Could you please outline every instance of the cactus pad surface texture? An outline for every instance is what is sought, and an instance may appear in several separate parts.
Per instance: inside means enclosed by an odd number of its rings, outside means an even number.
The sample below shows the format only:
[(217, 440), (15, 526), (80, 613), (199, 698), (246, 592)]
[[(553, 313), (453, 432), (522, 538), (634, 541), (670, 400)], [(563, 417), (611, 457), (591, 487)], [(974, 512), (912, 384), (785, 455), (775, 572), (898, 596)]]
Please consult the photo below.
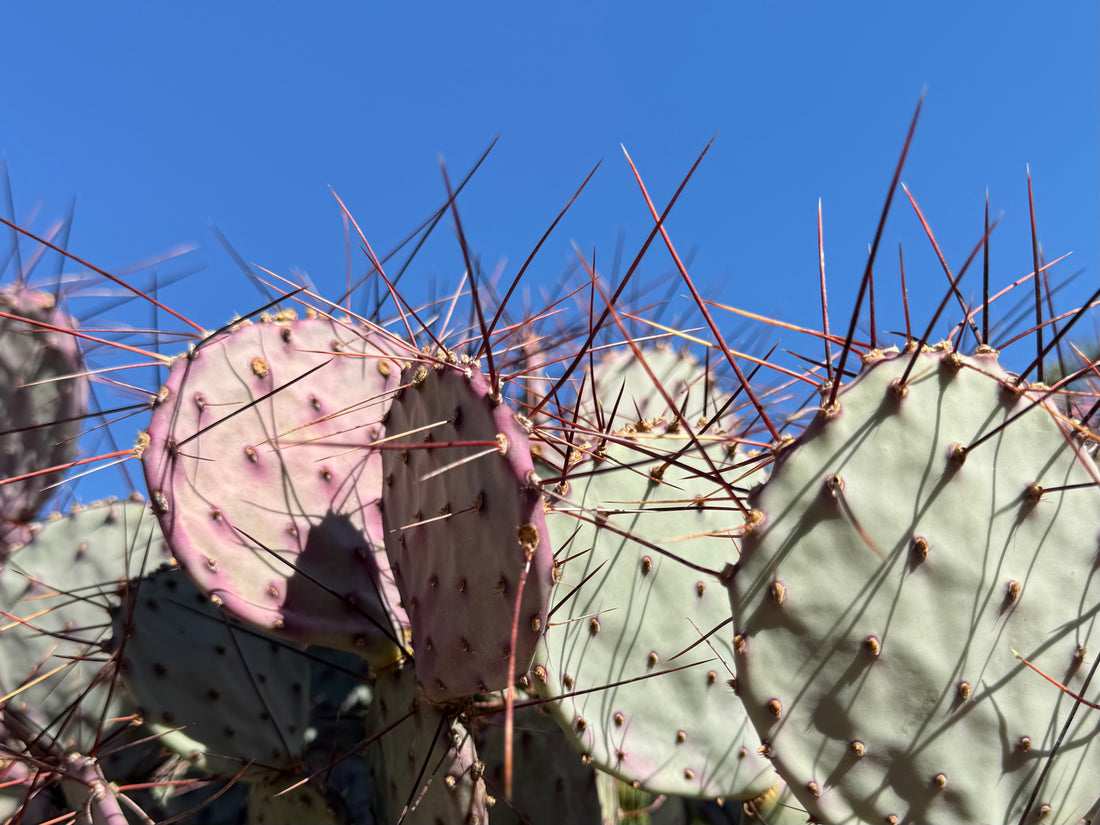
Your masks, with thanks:
[(796, 443), (782, 450), (770, 478), (751, 500), (760, 518), (744, 539), (740, 561), (727, 572), (735, 628), (734, 647), (739, 693), (779, 773), (815, 821), (838, 822), (1075, 822), (1093, 803), (1100, 783), (1100, 713), (1086, 708), (1024, 665), (1013, 650), (1074, 692), (1082, 691), (1098, 648), (1100, 473), (1075, 429), (1040, 390), (1019, 388), (990, 350), (965, 358), (942, 346), (918, 353), (887, 354), (868, 359), (859, 376), (838, 394), (836, 410), (821, 411)]
[(416, 671), (405, 663), (397, 663), (379, 672), (367, 725), (367, 733), (373, 740), (365, 752), (371, 766), (375, 795), (373, 802), (377, 821), (425, 825), (452, 823), (456, 825), (485, 825), (488, 821), (486, 788), (482, 776), (484, 765), (479, 761), (473, 737), (463, 724), (441, 707), (426, 700), (418, 684)]
[[(15, 284), (0, 288), (0, 311), (11, 317), (0, 317), (0, 481), (53, 467), (74, 459), (77, 452), (77, 439), (84, 426), (80, 418), (87, 409), (88, 377), (79, 375), (84, 363), (75, 338), (64, 331), (72, 329), (73, 322), (57, 305), (55, 295)], [(25, 523), (32, 521), (51, 493), (46, 489), (62, 478), (61, 470), (0, 486), (0, 562), (10, 547), (28, 539)], [(38, 324), (57, 326), (57, 332)]]
[(129, 698), (112, 677), (113, 669), (105, 650), (110, 638), (110, 610), (119, 606), (118, 589), (131, 577), (168, 559), (157, 525), (143, 502), (105, 501), (49, 520), (36, 531), (31, 541), (14, 552), (0, 571), (0, 607), (7, 615), (0, 620), (0, 696), (11, 696), (6, 708), (28, 713), (42, 724), (41, 732), (64, 748), (88, 754), (100, 740), (120, 727), (120, 719), (133, 711)]
[[(398, 448), (384, 454), (383, 520), (387, 550), (411, 625), (416, 671), (428, 699), (439, 702), (507, 688), (510, 666), (518, 676), (524, 673), (545, 626), (554, 559), (547, 534), (540, 487), (534, 473), (527, 432), (506, 402), (494, 394), (489, 379), (476, 364), (441, 360), (412, 365), (402, 374), (402, 386), (389, 411), (386, 428)], [(517, 621), (516, 642), (512, 643), (513, 626)]]
[(245, 322), (209, 338), (175, 362), (152, 415), (142, 459), (152, 504), (175, 556), (202, 591), (234, 617), (289, 640), (350, 650), (379, 665), (398, 658), (404, 621), (383, 547), (380, 512), (381, 456), (370, 446), (385, 433), (381, 420), (401, 368), (390, 339), (382, 333), (329, 319), (281, 317), (254, 324)]
[[(702, 637), (729, 620), (728, 600), (717, 577), (662, 554), (663, 548), (705, 569), (720, 569), (733, 550), (732, 532), (740, 526), (740, 515), (684, 433), (670, 434), (659, 424), (641, 439), (636, 432), (610, 436), (604, 448), (572, 465), (546, 518), (559, 563), (551, 624), (535, 658), (530, 682), (549, 701), (548, 708), (579, 750), (602, 769), (655, 793), (704, 798), (722, 796), (751, 798), (771, 787), (775, 774), (757, 751), (759, 741), (730, 683), (732, 675), (723, 663), (733, 661), (728, 632)], [(719, 468), (734, 461), (723, 442), (706, 448)]]
[(300, 757), (308, 724), (310, 673), (309, 661), (286, 642), (267, 637), (225, 616), (202, 595), (179, 569), (164, 567), (132, 584), (129, 604), (115, 614), (116, 643), (123, 661), (125, 681), (137, 703), (147, 726), (171, 749), (209, 773), (232, 776), (246, 764), (256, 762), (249, 779), (267, 771), (288, 767)]

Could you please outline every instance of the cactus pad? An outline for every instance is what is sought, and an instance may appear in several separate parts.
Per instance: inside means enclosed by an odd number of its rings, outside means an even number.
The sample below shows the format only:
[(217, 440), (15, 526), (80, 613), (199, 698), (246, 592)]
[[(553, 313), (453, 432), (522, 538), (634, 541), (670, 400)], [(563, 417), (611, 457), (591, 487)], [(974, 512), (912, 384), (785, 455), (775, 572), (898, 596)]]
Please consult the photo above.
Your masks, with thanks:
[(1073, 822), (1093, 803), (1100, 780), (1100, 713), (1080, 708), (1052, 762), (1052, 750), (1076, 703), (1013, 657), (1013, 649), (1071, 689), (1079, 692), (1100, 644), (1095, 627), (1100, 581), (1096, 574), (1100, 521), (1100, 475), (1071, 425), (1036, 390), (1020, 391), (989, 352), (967, 358), (942, 348), (918, 355), (906, 387), (899, 384), (911, 354), (871, 362), (838, 396), (838, 410), (819, 414), (795, 444), (782, 452), (770, 478), (753, 502), (763, 518), (745, 539), (739, 563), (728, 571), (740, 695), (778, 771), (815, 820), (834, 822), (1017, 822), (1049, 761), (1049, 770), (1025, 821)]
[(310, 661), (289, 646), (230, 619), (208, 601), (179, 569), (165, 567), (131, 585), (130, 603), (116, 612), (114, 626), (125, 679), (148, 725), (167, 746), (210, 773), (233, 775), (247, 762), (254, 761), (259, 769), (289, 767), (302, 753), (308, 721)]
[(512, 630), (521, 575), (527, 570), (518, 615), (518, 632), (514, 653), (517, 676), (526, 669), (545, 624), (548, 597), (552, 581), (552, 551), (547, 540), (541, 493), (533, 468), (527, 434), (505, 402), (490, 396), (489, 381), (475, 364), (436, 363), (431, 366), (413, 364), (402, 376), (403, 388), (393, 400), (386, 426), (396, 448), (386, 451), (384, 458), (383, 518), (386, 546), (412, 629), (417, 674), (430, 700), (443, 701), (507, 687)]
[[(57, 306), (53, 294), (31, 291), (18, 284), (0, 289), (0, 312), (28, 320), (0, 317), (0, 444), (0, 481), (59, 465), (74, 458), (78, 450), (76, 440), (84, 425), (80, 419), (87, 407), (88, 377), (73, 377), (82, 370), (83, 361), (74, 337), (65, 333), (74, 324)], [(5, 549), (28, 539), (25, 524), (33, 519), (50, 494), (46, 488), (58, 481), (64, 473), (59, 471), (0, 486), (0, 562), (6, 554)], [(47, 323), (61, 331), (50, 330), (31, 322)]]
[(384, 433), (381, 420), (400, 369), (391, 345), (385, 336), (323, 318), (240, 325), (204, 341), (192, 353), (175, 361), (150, 422), (143, 462), (153, 504), (174, 554), (201, 590), (236, 618), (291, 640), (350, 650), (379, 665), (397, 658), (403, 622), (382, 544), (380, 512), (381, 458), (370, 446)]
[(374, 739), (365, 752), (374, 776), (376, 819), (380, 822), (402, 822), (408, 825), (445, 822), (466, 825), (484, 825), (488, 822), (486, 793), (473, 738), (461, 723), (449, 717), (444, 710), (424, 699), (413, 668), (399, 663), (381, 671), (367, 724), (368, 735)]
[[(772, 769), (757, 753), (759, 742), (730, 684), (733, 655), (727, 636), (719, 631), (702, 644), (700, 638), (728, 620), (728, 600), (717, 578), (660, 554), (663, 548), (706, 569), (719, 570), (736, 548), (731, 534), (740, 524), (739, 512), (718, 484), (707, 478), (707, 466), (692, 449), (666, 463), (660, 457), (678, 453), (686, 439), (652, 432), (647, 440), (613, 439), (602, 456), (574, 464), (547, 520), (559, 562), (559, 581), (554, 592), (555, 612), (530, 674), (532, 683), (543, 696), (552, 697), (551, 712), (579, 749), (600, 768), (655, 793), (704, 798), (721, 796), (752, 797), (769, 788), (775, 779)], [(719, 467), (724, 466), (725, 443), (708, 448)]]
[(478, 717), (481, 725), (477, 735), (477, 751), (485, 766), (486, 787), (497, 801), (491, 810), (494, 824), (553, 825), (560, 823), (585, 823), (601, 821), (601, 810), (594, 767), (585, 763), (556, 723), (541, 706), (528, 706), (515, 710), (513, 745), (514, 784), (511, 801), (505, 801), (505, 726), (504, 711)]
[[(714, 415), (724, 401), (715, 390), (715, 382), (708, 379), (702, 366), (690, 353), (678, 352), (666, 345), (642, 349), (645, 366), (625, 347), (614, 350), (599, 361), (586, 378), (580, 401), (580, 418), (594, 427), (602, 420), (604, 429), (611, 431), (658, 419), (673, 422), (678, 419), (664, 397), (655, 387), (645, 367), (649, 368), (683, 417), (694, 427), (701, 418)], [(601, 413), (595, 412), (597, 402)]]
[[(148, 566), (155, 566), (168, 558), (155, 520), (142, 503), (109, 501), (76, 510), (68, 516), (52, 518), (35, 533), (31, 542), (16, 550), (0, 570), (0, 608), (9, 616), (25, 620), (25, 624), (0, 616), (0, 696), (12, 695), (11, 708), (32, 710), (45, 719), (48, 734), (63, 748), (88, 754), (98, 740), (118, 726), (105, 721), (122, 717), (134, 711), (123, 691), (115, 685), (103, 651), (109, 639), (109, 609), (119, 604), (118, 587)], [(60, 671), (16, 694), (17, 689), (60, 667)]]

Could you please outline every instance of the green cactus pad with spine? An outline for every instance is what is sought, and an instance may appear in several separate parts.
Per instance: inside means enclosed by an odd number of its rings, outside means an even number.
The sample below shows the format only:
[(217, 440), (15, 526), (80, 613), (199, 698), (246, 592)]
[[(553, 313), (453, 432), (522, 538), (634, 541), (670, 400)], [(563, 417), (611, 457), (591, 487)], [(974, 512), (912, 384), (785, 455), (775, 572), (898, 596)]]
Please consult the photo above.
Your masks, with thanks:
[[(1095, 628), (1100, 581), (1096, 573), (1100, 538), (1100, 475), (1075, 432), (1048, 400), (1026, 410), (1040, 395), (1018, 392), (990, 351), (967, 359), (942, 348), (918, 355), (904, 393), (897, 385), (912, 355), (888, 356), (867, 364), (858, 378), (839, 393), (837, 411), (819, 415), (797, 441), (782, 452), (769, 480), (752, 501), (763, 517), (743, 542), (741, 561), (728, 571), (740, 694), (780, 774), (815, 820), (825, 822), (1017, 822), (1075, 702), (1015, 658), (1012, 649), (1078, 692), (1100, 645)], [(1072, 822), (1093, 803), (1100, 780), (1100, 713), (1079, 709), (1027, 821)]]
[(347, 649), (378, 665), (396, 659), (405, 621), (382, 545), (380, 512), (381, 458), (370, 446), (385, 433), (381, 421), (401, 367), (387, 335), (324, 318), (290, 319), (282, 317), (256, 324), (244, 323), (204, 341), (191, 353), (176, 360), (153, 413), (142, 458), (151, 499), (174, 554), (200, 589), (236, 618), (290, 640)]
[(403, 390), (394, 398), (386, 423), (394, 447), (384, 454), (383, 519), (386, 547), (412, 628), (416, 670), (428, 698), (439, 703), (507, 687), (512, 633), (521, 576), (527, 570), (519, 611), (514, 658), (517, 677), (525, 671), (543, 629), (552, 581), (552, 552), (547, 536), (540, 488), (534, 472), (527, 433), (504, 401), (492, 397), (488, 379), (474, 363), (455, 364), (442, 361), (411, 366), (402, 375)]
[[(662, 555), (661, 547), (706, 569), (719, 570), (737, 550), (731, 534), (740, 526), (741, 514), (718, 483), (707, 478), (708, 468), (695, 448), (667, 463), (660, 458), (678, 453), (687, 439), (653, 433), (646, 440), (634, 436), (609, 443), (602, 459), (588, 459), (570, 468), (568, 485), (546, 517), (559, 563), (551, 624), (535, 658), (529, 679), (544, 697), (555, 697), (547, 707), (578, 748), (602, 769), (655, 793), (702, 798), (724, 796), (751, 798), (773, 785), (774, 771), (757, 753), (759, 741), (730, 685), (727, 665), (733, 658), (728, 635), (719, 631), (702, 644), (699, 639), (729, 619), (727, 597), (717, 578)], [(719, 468), (726, 466), (727, 445), (721, 442), (707, 449)], [(672, 673), (678, 666), (695, 665)]]
[(0, 616), (0, 696), (14, 693), (19, 687), (63, 665), (62, 670), (12, 697), (10, 704), (16, 708), (27, 706), (50, 722), (47, 733), (63, 747), (88, 754), (97, 740), (115, 730), (119, 723), (106, 722), (134, 712), (133, 704), (118, 685), (112, 691), (113, 671), (103, 650), (109, 640), (110, 609), (121, 603), (116, 591), (132, 577), (168, 559), (156, 521), (143, 503), (109, 501), (74, 510), (69, 516), (52, 518), (35, 531), (30, 542), (15, 551), (0, 570), (0, 610), (26, 621), (26, 625)]
[(150, 729), (160, 736), (163, 744), (210, 773), (233, 776), (246, 762), (255, 761), (257, 772), (291, 766), (302, 753), (308, 724), (310, 673), (309, 660), (287, 644), (230, 619), (197, 590), (180, 569), (165, 567), (131, 584), (128, 603), (115, 613), (115, 647), (122, 658), (124, 678)]
[(377, 821), (386, 823), (402, 821), (403, 825), (434, 825), (441, 822), (465, 825), (484, 825), (488, 822), (486, 791), (473, 738), (462, 724), (440, 707), (426, 700), (418, 685), (416, 671), (405, 663), (398, 663), (379, 672), (366, 731), (373, 740), (364, 752), (371, 767), (373, 777), (375, 814)]

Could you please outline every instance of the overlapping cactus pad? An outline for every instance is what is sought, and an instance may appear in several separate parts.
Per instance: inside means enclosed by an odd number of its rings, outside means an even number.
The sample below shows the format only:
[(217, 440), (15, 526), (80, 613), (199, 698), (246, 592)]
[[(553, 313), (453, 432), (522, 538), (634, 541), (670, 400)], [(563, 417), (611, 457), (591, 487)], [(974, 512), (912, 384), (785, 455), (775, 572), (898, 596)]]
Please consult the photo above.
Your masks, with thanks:
[(123, 663), (123, 674), (148, 726), (161, 737), (163, 744), (207, 771), (232, 776), (246, 764), (256, 762), (254, 773), (289, 767), (303, 752), (308, 720), (310, 673), (309, 661), (290, 645), (265, 636), (228, 618), (202, 595), (180, 570), (165, 567), (131, 585), (127, 603), (114, 615), (115, 646)]
[(382, 544), (380, 511), (381, 457), (370, 446), (385, 433), (381, 420), (400, 371), (398, 356), (386, 335), (325, 318), (291, 319), (241, 325), (204, 341), (192, 353), (175, 361), (150, 422), (143, 462), (153, 504), (175, 556), (199, 587), (233, 616), (289, 639), (347, 649), (379, 664), (395, 659), (404, 622)]
[(434, 825), (439, 822), (458, 825), (486, 825), (488, 821), (486, 788), (482, 776), (483, 766), (478, 759), (473, 737), (462, 724), (439, 707), (425, 700), (413, 668), (399, 662), (379, 673), (366, 731), (372, 740), (364, 752), (371, 766), (374, 792), (372, 806), (377, 823), (401, 822), (410, 825)]
[[(488, 379), (475, 364), (440, 361), (410, 366), (402, 376), (403, 389), (394, 399), (386, 424), (395, 447), (384, 455), (383, 519), (386, 546), (411, 624), (417, 674), (429, 699), (440, 702), (507, 687), (510, 656), (518, 676), (526, 670), (545, 623), (554, 557), (547, 536), (540, 488), (534, 473), (527, 433), (507, 404), (492, 395)], [(511, 640), (517, 614), (518, 628), (514, 649)], [(518, 585), (526, 569), (522, 596)]]
[(1100, 593), (1097, 563), (1100, 534), (1100, 475), (1074, 429), (1037, 390), (1019, 391), (990, 351), (966, 358), (941, 348), (919, 354), (905, 387), (899, 383), (911, 355), (889, 356), (870, 364), (838, 397), (838, 410), (819, 414), (803, 436), (785, 451), (754, 502), (763, 519), (745, 540), (739, 564), (729, 570), (739, 692), (775, 766), (813, 818), (823, 822), (1017, 822), (1046, 768), (1050, 767), (1024, 821), (1073, 822), (1091, 806), (1100, 785), (1100, 712), (1081, 707), (1070, 721), (1076, 701), (1018, 661), (1013, 650), (1072, 690), (1080, 692), (1100, 646), (1095, 622)]
[[(601, 457), (584, 460), (570, 468), (568, 485), (546, 517), (560, 566), (551, 623), (532, 667), (531, 682), (545, 696), (554, 698), (547, 707), (578, 748), (600, 768), (654, 792), (694, 797), (734, 796), (748, 799), (770, 788), (775, 778), (770, 765), (757, 753), (759, 742), (731, 685), (733, 656), (728, 633), (710, 633), (730, 619), (726, 594), (716, 577), (661, 554), (664, 549), (704, 569), (719, 570), (736, 551), (733, 535), (740, 527), (741, 515), (697, 451), (685, 438), (650, 432), (647, 438), (614, 435)], [(720, 469), (732, 462), (721, 442), (707, 449)]]
[[(28, 320), (0, 317), (0, 450), (0, 481), (71, 461), (77, 452), (77, 438), (84, 426), (80, 418), (86, 410), (88, 391), (87, 376), (79, 376), (83, 362), (75, 337), (65, 333), (74, 323), (58, 308), (53, 294), (30, 290), (19, 284), (0, 289), (0, 312)], [(58, 481), (63, 473), (59, 471), (0, 486), (0, 561), (6, 553), (5, 548), (25, 541), (28, 536), (23, 524), (32, 520), (50, 494), (47, 488)], [(61, 331), (53, 331), (37, 324), (47, 324)]]
[(119, 605), (118, 589), (131, 577), (168, 559), (156, 522), (143, 503), (108, 501), (48, 521), (27, 545), (15, 551), (0, 571), (0, 615), (0, 696), (11, 696), (10, 708), (33, 715), (32, 722), (62, 747), (88, 753), (100, 738), (118, 730), (119, 720), (134, 710), (114, 678), (105, 649), (110, 637), (108, 609)]

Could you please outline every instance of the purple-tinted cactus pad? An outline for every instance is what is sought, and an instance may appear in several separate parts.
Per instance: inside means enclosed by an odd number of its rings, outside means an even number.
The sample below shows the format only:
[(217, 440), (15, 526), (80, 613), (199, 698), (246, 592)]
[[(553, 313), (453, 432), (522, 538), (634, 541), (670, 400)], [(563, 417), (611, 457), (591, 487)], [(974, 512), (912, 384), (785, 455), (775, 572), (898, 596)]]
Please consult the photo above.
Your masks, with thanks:
[(1076, 822), (1095, 800), (1100, 780), (1100, 718), (1015, 659), (1014, 650), (1075, 693), (1095, 698), (1095, 679), (1088, 687), (1098, 639), (1100, 504), (1100, 472), (1075, 428), (1038, 387), (1027, 391), (1003, 370), (992, 350), (962, 357), (948, 344), (915, 354), (877, 353), (837, 396), (837, 408), (819, 413), (798, 439), (781, 453), (770, 478), (750, 499), (756, 509), (737, 564), (726, 571), (734, 624), (733, 652), (740, 697), (779, 774), (815, 822)]
[[(82, 371), (82, 358), (74, 336), (37, 325), (34, 321), (68, 331), (74, 323), (57, 306), (53, 294), (33, 291), (18, 284), (0, 289), (0, 312), (29, 320), (25, 321), (0, 316), (0, 434), (0, 481), (62, 464), (76, 457), (78, 436), (84, 425), (79, 418), (87, 408), (88, 377), (71, 377)], [(30, 538), (24, 524), (32, 520), (50, 495), (48, 489), (64, 475), (59, 471), (0, 486), (0, 561), (7, 554), (5, 550)]]
[(514, 652), (517, 675), (525, 672), (545, 625), (553, 564), (540, 491), (534, 472), (527, 433), (506, 404), (490, 397), (489, 381), (475, 364), (412, 365), (402, 376), (403, 389), (395, 398), (386, 424), (389, 435), (402, 450), (387, 450), (384, 456), (383, 520), (386, 547), (411, 625), (417, 673), (427, 697), (438, 702), (507, 687), (511, 639), (521, 573), (531, 559), (518, 613), (518, 633)]
[(292, 640), (350, 650), (377, 664), (394, 659), (404, 622), (382, 544), (380, 511), (381, 458), (371, 445), (385, 433), (381, 421), (401, 368), (393, 346), (385, 335), (323, 318), (243, 325), (204, 341), (194, 352), (175, 361), (150, 422), (143, 463), (153, 505), (175, 556), (201, 590), (236, 618)]

